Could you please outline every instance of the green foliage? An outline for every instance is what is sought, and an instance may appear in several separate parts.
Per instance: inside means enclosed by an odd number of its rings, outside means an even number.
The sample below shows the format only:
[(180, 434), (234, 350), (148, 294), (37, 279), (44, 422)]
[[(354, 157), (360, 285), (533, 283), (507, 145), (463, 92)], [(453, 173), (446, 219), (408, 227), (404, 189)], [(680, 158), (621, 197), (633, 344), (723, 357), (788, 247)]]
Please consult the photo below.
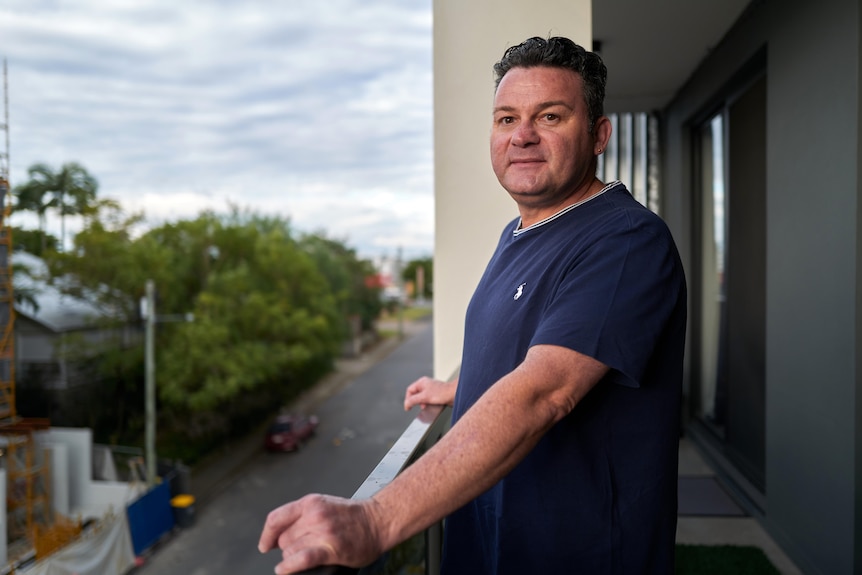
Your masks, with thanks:
[[(382, 310), (382, 303), (380, 299), (380, 288), (370, 283), (368, 279), (376, 274), (371, 262), (359, 259), (354, 251), (338, 241), (328, 238), (322, 233), (304, 236), (300, 241), (300, 248), (310, 256), (331, 287), (344, 322), (351, 317), (358, 317), (363, 330), (369, 330)], [(349, 327), (344, 324), (345, 335), (349, 335)]]
[(146, 280), (151, 278), (158, 282), (171, 272), (160, 264), (168, 255), (168, 250), (147, 237), (134, 240), (135, 228), (141, 224), (144, 217), (140, 214), (126, 215), (118, 207), (112, 206), (103, 213), (91, 216), (83, 230), (74, 237), (73, 248), (68, 252), (47, 252), (44, 257), (53, 278), (66, 278), (62, 285), (64, 291), (77, 297), (91, 300), (95, 298), (106, 313), (106, 320), (122, 324), (137, 321), (139, 314), (139, 302), (144, 293)]
[[(143, 429), (143, 325), (139, 306), (148, 279), (157, 285), (156, 379), (158, 389), (160, 453), (188, 458), (197, 450), (211, 447), (234, 429), (247, 428), (301, 392), (331, 368), (348, 332), (346, 318), (359, 315), (367, 327), (381, 310), (377, 289), (365, 286), (365, 278), (373, 273), (372, 266), (343, 244), (318, 234), (295, 239), (288, 221), (233, 209), (227, 216), (206, 212), (194, 219), (168, 223), (140, 234), (143, 221), (141, 214), (128, 215), (112, 202), (100, 202), (86, 216), (84, 229), (75, 236), (72, 249), (64, 253), (48, 250), (43, 254), (55, 285), (65, 292), (97, 303), (104, 312), (101, 338), (65, 341), (66, 354), (88, 370), (88, 392), (98, 393), (99, 400), (88, 404), (109, 406), (102, 410), (90, 409), (87, 422), (95, 428), (97, 440), (115, 442), (139, 436)], [(186, 438), (182, 453), (172, 447), (178, 437)], [(178, 321), (191, 312), (192, 322)]]
[(29, 230), (16, 227), (12, 227), (12, 238), (14, 243), (15, 249), (21, 249), (29, 253), (41, 257), (45, 251), (56, 251), (59, 244), (58, 238), (41, 230)]
[(429, 257), (409, 261), (402, 270), (401, 279), (405, 281), (413, 284), (415, 291), (421, 288), (417, 285), (419, 274), (418, 269), (422, 267), (424, 276), (422, 289), (423, 293), (419, 294), (414, 292), (416, 298), (421, 296), (427, 299), (432, 299), (433, 295), (433, 258)]
[[(177, 327), (160, 359), (161, 396), (168, 404), (196, 411), (213, 409), (233, 402), (241, 395), (282, 388), (286, 391), (293, 389), (292, 383), (301, 380), (320, 365), (330, 366), (340, 345), (339, 318), (331, 291), (310, 260), (282, 230), (265, 231), (256, 229), (255, 222), (233, 231), (234, 241), (223, 257), (236, 260), (233, 265), (222, 265), (208, 277), (206, 288), (197, 297), (194, 308), (194, 322)], [(244, 243), (245, 249), (235, 249)]]
[[(31, 287), (16, 286), (13, 295), (14, 301), (16, 305), (25, 304), (37, 314), (39, 310), (39, 305), (37, 297), (37, 291)], [(32, 271), (25, 265), (13, 263), (12, 268), (13, 276), (24, 276), (33, 277)]]
[[(74, 162), (68, 162), (56, 171), (45, 163), (36, 163), (28, 169), (29, 180), (13, 190), (17, 200), (15, 209), (35, 212), (39, 219), (39, 229), (44, 235), (46, 215), (50, 209), (60, 215), (62, 224), (61, 243), (65, 240), (65, 215), (91, 215), (96, 208), (96, 199), (98, 184), (94, 177), (90, 175), (84, 167)], [(40, 252), (45, 252), (47, 246), (42, 244)]]
[[(287, 219), (267, 217), (233, 207), (226, 216), (204, 211), (198, 217), (144, 230), (143, 214), (126, 214), (114, 200), (96, 199), (97, 183), (79, 164), (69, 163), (57, 171), (42, 163), (29, 168), (30, 180), (16, 189), (16, 209), (34, 211), (39, 217), (39, 231), (15, 230), (16, 244), (46, 260), (50, 281), (63, 292), (95, 303), (102, 311), (99, 337), (64, 337), (62, 348), (84, 375), (83, 391), (88, 408), (79, 422), (93, 427), (97, 441), (137, 443), (143, 430), (144, 344), (140, 305), (148, 279), (157, 286), (156, 380), (158, 391), (160, 453), (193, 459), (200, 448), (209, 448), (232, 432), (247, 429), (309, 386), (331, 368), (345, 338), (350, 335), (349, 318), (359, 318), (363, 328), (370, 328), (381, 310), (379, 288), (368, 285), (367, 278), (374, 274), (373, 266), (341, 242), (315, 233), (296, 238)], [(46, 214), (83, 215), (84, 228), (74, 236), (70, 251), (57, 250), (60, 241), (44, 232)], [(36, 385), (28, 404), (37, 410), (50, 403)], [(55, 405), (80, 405), (71, 400), (53, 401), (52, 413), (68, 413)], [(183, 453), (172, 448), (182, 437)], [(192, 322), (178, 321), (191, 312)], [(22, 292), (19, 297), (27, 301), (32, 295)]]

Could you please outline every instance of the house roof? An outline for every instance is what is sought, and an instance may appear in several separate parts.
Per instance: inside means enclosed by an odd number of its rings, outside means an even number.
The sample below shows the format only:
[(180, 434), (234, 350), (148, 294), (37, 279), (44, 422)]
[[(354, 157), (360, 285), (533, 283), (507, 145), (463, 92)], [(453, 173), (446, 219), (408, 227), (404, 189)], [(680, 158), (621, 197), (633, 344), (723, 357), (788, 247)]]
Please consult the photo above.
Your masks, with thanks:
[(103, 309), (91, 301), (62, 293), (56, 284), (47, 283), (48, 271), (47, 266), (41, 258), (23, 251), (14, 251), (11, 258), (13, 265), (24, 266), (29, 272), (13, 274), (13, 289), (27, 290), (37, 305), (37, 307), (26, 301), (14, 303), (16, 312), (56, 332), (72, 331), (92, 327), (95, 321), (109, 316)]

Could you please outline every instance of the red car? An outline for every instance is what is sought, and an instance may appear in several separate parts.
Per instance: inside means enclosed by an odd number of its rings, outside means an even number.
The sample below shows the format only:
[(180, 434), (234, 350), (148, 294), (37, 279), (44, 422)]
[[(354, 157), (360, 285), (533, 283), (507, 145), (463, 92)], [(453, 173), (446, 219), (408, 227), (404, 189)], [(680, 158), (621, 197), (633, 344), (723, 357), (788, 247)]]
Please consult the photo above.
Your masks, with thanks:
[(299, 415), (285, 414), (277, 417), (267, 430), (265, 438), (265, 448), (269, 451), (294, 451), (299, 449), (302, 442), (314, 434), (318, 423), (318, 418), (313, 415), (307, 417)]

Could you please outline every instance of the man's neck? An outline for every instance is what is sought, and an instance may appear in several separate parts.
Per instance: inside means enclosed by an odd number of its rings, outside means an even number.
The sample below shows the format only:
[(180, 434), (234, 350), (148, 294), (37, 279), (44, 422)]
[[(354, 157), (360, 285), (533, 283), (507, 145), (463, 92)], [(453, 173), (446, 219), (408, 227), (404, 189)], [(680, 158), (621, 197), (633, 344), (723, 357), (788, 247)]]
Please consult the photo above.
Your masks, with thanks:
[(529, 227), (550, 217), (571, 206), (585, 201), (599, 193), (605, 187), (605, 183), (594, 177), (588, 185), (580, 187), (579, 191), (565, 198), (565, 200), (551, 206), (533, 207), (519, 204), (519, 211), (521, 218), (520, 229)]

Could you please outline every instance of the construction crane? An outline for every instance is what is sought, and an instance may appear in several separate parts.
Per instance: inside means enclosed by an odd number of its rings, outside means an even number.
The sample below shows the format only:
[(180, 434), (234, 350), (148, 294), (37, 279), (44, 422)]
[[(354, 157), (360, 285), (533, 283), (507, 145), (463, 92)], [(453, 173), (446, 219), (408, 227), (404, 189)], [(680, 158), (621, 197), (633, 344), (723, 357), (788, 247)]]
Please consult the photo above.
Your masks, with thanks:
[(14, 295), (12, 265), (12, 230), (9, 220), (12, 209), (12, 188), (10, 184), (10, 146), (8, 76), (7, 63), (3, 60), (3, 115), (0, 127), (4, 148), (0, 149), (0, 464), (6, 472), (6, 533), (9, 555), (35, 550), (36, 557), (50, 553), (80, 531), (79, 526), (68, 526), (66, 521), (61, 521), (64, 533), (60, 533), (53, 509), (50, 498), (50, 468), (42, 450), (37, 447), (33, 432), (50, 427), (47, 419), (20, 418), (16, 409), (15, 380)]
[(9, 120), (7, 63), (3, 61), (3, 121), (0, 125), (0, 131), (4, 136), (5, 149), (0, 151), (0, 216), (2, 220), (0, 227), (0, 422), (16, 418), (14, 376), (14, 292), (12, 282), (11, 252), (12, 248), (11, 228), (8, 223), (11, 212), (12, 189), (9, 180), (9, 145), (10, 139)]

